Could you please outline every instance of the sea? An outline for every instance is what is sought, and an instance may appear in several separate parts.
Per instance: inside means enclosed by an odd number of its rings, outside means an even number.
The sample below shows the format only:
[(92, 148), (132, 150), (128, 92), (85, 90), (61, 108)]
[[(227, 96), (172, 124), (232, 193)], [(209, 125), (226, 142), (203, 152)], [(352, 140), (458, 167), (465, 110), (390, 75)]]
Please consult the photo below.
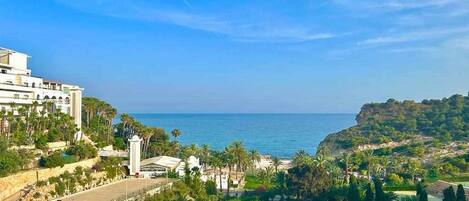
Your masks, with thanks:
[(247, 149), (257, 149), (261, 154), (276, 156), (282, 158), (289, 158), (293, 157), (295, 153), (302, 149), (311, 154), (315, 154), (317, 146), (328, 134), (336, 132), (354, 125), (355, 123), (355, 114), (130, 114), (145, 125), (164, 128), (168, 133), (175, 128), (181, 129), (182, 135), (176, 139), (184, 145), (189, 145), (194, 144), (199, 145), (208, 144), (212, 149), (221, 150), (234, 141), (240, 140)]

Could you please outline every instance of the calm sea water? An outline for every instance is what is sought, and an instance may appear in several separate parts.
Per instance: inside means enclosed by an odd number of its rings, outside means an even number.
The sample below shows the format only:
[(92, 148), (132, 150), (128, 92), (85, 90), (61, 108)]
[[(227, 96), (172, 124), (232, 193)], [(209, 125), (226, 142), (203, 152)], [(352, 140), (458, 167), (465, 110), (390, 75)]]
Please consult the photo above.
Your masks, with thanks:
[(330, 133), (339, 131), (355, 124), (354, 114), (131, 114), (137, 119), (146, 125), (156, 126), (164, 128), (169, 132), (174, 128), (178, 128), (182, 131), (182, 135), (177, 139), (184, 144), (198, 144), (196, 145), (208, 144), (212, 148), (221, 150), (228, 144), (236, 140), (241, 140), (248, 149), (256, 149), (263, 154), (268, 154), (284, 158), (292, 157), (298, 150), (303, 149), (313, 155), (316, 151), (316, 147), (325, 136)]

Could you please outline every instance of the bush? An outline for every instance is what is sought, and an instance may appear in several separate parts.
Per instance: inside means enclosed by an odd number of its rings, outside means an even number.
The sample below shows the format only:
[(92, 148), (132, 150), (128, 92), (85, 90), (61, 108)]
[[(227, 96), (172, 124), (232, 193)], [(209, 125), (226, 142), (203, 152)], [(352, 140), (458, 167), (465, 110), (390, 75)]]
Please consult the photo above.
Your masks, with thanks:
[(84, 159), (92, 158), (97, 156), (97, 150), (90, 144), (82, 142), (80, 142), (74, 146), (70, 147), (67, 151), (68, 154), (73, 155), (79, 158), (79, 160)]
[(47, 182), (42, 180), (41, 180), (37, 182), (36, 185), (38, 187), (42, 187), (47, 185)]
[(205, 188), (207, 195), (217, 195), (218, 192), (215, 182), (211, 180), (208, 180), (205, 184)]
[(122, 137), (118, 137), (116, 138), (115, 139), (114, 144), (114, 148), (118, 149), (119, 150), (124, 150), (126, 149), (126, 145), (123, 138)]
[(7, 147), (8, 147), (6, 142), (2, 140), (0, 140), (0, 177), (6, 176), (9, 174), (14, 173), (18, 171), (23, 169), (23, 167), (27, 166), (33, 158), (34, 157), (31, 153), (31, 152), (23, 150), (8, 150)]
[(52, 154), (46, 157), (41, 157), (40, 161), (40, 165), (43, 167), (49, 168), (60, 167), (58, 166), (63, 167), (65, 163), (60, 151), (54, 151)]
[(38, 192), (36, 192), (33, 196), (33, 198), (37, 199), (41, 197), (41, 194)]
[(388, 175), (387, 180), (390, 183), (388, 184), (394, 185), (398, 185), (402, 184), (404, 180), (403, 179), (403, 178), (398, 175), (394, 173), (392, 173)]
[(35, 148), (42, 150), (44, 150), (48, 148), (48, 144), (47, 146), (48, 141), (47, 136), (43, 135), (39, 136), (35, 141)]

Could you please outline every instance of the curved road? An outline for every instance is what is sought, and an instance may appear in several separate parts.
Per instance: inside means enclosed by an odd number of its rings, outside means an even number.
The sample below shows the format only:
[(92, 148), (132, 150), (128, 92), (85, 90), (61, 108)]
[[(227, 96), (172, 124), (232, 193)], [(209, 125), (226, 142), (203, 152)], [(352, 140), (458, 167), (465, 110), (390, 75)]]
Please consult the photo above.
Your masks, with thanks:
[(170, 183), (170, 180), (163, 178), (159, 178), (157, 179), (128, 179), (114, 183), (105, 185), (100, 187), (81, 192), (59, 199), (57, 200), (70, 201), (109, 201), (114, 200), (118, 198), (126, 196), (126, 193), (131, 194), (132, 192), (136, 192), (147, 187), (158, 185), (156, 186), (162, 186)]

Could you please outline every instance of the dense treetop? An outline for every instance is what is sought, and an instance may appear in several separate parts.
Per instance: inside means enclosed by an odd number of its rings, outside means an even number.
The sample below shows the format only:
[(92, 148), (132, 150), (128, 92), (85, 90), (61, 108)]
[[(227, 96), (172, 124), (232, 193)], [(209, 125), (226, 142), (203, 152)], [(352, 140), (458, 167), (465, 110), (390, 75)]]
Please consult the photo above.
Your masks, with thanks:
[(346, 149), (353, 148), (365, 144), (378, 144), (393, 141), (398, 142), (407, 139), (411, 139), (417, 136), (423, 136), (432, 137), (443, 142), (448, 142), (451, 140), (466, 140), (469, 135), (469, 96), (455, 95), (439, 100), (424, 100), (419, 103), (407, 100), (402, 102), (390, 99), (384, 103), (375, 103), (365, 104), (362, 108), (360, 112), (356, 117), (357, 125), (334, 134), (329, 135), (321, 144), (321, 147), (327, 146), (331, 148)]

